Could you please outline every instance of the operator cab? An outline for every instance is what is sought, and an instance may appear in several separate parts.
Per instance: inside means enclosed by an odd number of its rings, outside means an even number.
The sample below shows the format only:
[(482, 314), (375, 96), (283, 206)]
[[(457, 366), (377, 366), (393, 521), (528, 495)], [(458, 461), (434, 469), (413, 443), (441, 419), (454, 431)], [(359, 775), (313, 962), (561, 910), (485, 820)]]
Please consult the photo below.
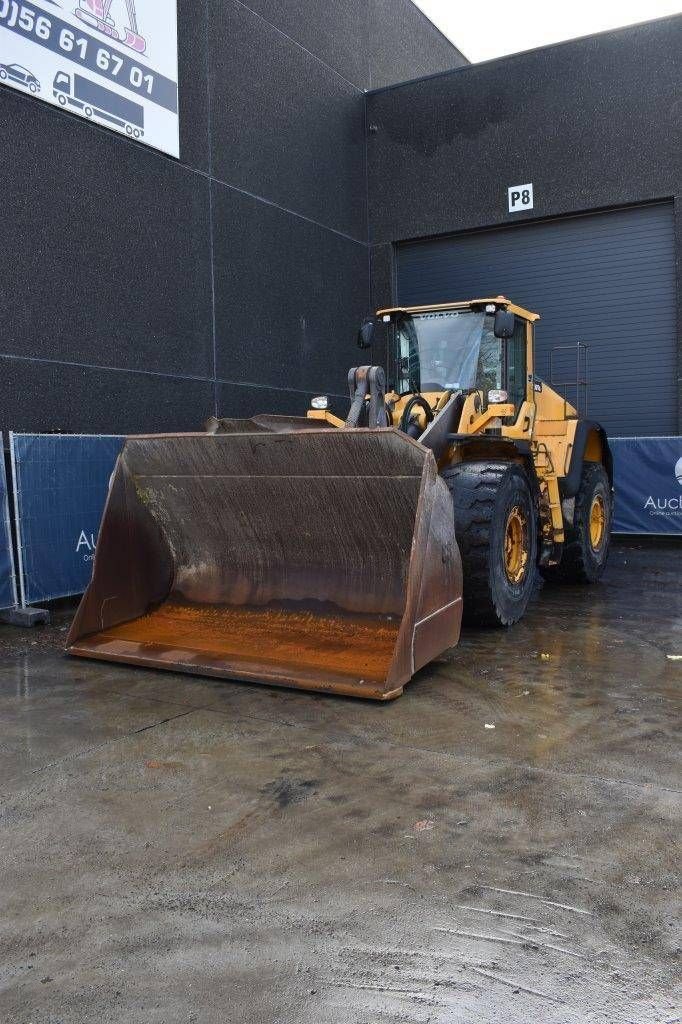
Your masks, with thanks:
[(378, 320), (388, 326), (389, 375), (398, 397), (421, 393), (461, 392), (466, 394), (476, 391), (480, 393), (482, 411), (491, 403), (510, 402), (518, 411), (527, 394), (526, 323), (536, 315), (512, 306), (507, 300), (500, 297), (494, 300), (480, 300), (469, 303), (425, 308), (397, 308), (378, 311)]
[[(344, 425), (394, 426), (420, 439), (428, 427), (447, 407), (449, 422), (458, 422), (466, 414), (467, 432), (496, 432), (514, 425), (526, 435), (531, 427), (531, 407), (535, 406), (533, 388), (533, 324), (539, 316), (512, 303), (503, 296), (429, 306), (385, 308), (363, 321), (358, 336), (358, 347), (365, 349), (376, 345), (385, 352), (388, 382), (375, 387), (374, 406), (370, 403), (370, 387), (364, 376), (370, 367), (353, 368), (349, 379), (351, 398), (355, 403)], [(359, 383), (369, 407), (365, 410), (357, 386), (357, 373), (363, 378)]]

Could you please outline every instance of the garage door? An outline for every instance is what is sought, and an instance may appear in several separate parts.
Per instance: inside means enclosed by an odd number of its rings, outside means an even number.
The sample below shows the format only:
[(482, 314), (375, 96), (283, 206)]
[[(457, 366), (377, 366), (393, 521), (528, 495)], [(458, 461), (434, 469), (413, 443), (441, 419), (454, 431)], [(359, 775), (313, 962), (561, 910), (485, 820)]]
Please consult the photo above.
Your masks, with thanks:
[[(673, 221), (672, 204), (665, 203), (606, 213), (512, 226), (506, 228), (401, 244), (397, 252), (397, 301), (403, 305), (417, 305), (503, 293), (519, 305), (542, 314), (536, 336), (537, 373), (550, 381), (550, 351), (557, 346), (582, 342), (588, 346), (588, 415), (602, 422), (611, 436), (673, 435), (678, 433), (676, 391), (677, 363)], [(576, 380), (576, 354), (563, 351), (554, 354), (554, 380)], [(569, 401), (575, 402), (576, 388), (561, 387)]]

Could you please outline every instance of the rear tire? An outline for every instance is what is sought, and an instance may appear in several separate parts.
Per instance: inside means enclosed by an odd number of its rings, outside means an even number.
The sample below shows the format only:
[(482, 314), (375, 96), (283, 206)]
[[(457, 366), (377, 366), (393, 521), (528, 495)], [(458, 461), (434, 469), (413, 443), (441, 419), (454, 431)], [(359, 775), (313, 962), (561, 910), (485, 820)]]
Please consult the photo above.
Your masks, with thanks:
[(537, 548), (537, 515), (527, 475), (521, 467), (512, 463), (471, 462), (458, 464), (447, 469), (442, 474), (453, 499), (456, 538), (459, 546), (463, 565), (463, 614), (465, 623), (477, 625), (511, 625), (523, 616), (532, 594), (536, 578)]
[(595, 583), (602, 577), (607, 562), (613, 510), (610, 482), (602, 463), (584, 463), (579, 488), (575, 498), (573, 525), (565, 525), (565, 540), (561, 561), (557, 566), (541, 567), (542, 577), (551, 582), (574, 583)]

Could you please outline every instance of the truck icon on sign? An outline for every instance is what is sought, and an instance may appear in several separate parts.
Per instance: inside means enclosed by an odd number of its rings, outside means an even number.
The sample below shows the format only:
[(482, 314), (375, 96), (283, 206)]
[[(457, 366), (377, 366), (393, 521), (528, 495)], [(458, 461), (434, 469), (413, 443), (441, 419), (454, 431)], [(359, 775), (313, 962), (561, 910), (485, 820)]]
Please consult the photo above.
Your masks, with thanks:
[(36, 76), (24, 67), (17, 64), (0, 64), (0, 81), (8, 81), (25, 87), (34, 94), (40, 91), (40, 83)]
[(124, 129), (129, 136), (139, 139), (144, 135), (144, 110), (142, 106), (80, 75), (58, 72), (53, 82), (53, 94), (62, 107), (70, 106), (79, 110), (88, 118), (96, 117)]

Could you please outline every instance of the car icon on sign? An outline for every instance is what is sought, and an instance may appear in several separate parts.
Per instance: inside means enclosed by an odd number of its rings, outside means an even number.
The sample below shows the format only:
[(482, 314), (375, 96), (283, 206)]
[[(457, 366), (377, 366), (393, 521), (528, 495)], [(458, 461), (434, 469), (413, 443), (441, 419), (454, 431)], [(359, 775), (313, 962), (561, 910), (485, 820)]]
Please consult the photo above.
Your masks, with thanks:
[(29, 89), (31, 93), (35, 93), (39, 92), (41, 87), (38, 79), (26, 68), (17, 64), (0, 64), (0, 81), (9, 81), (23, 86)]

